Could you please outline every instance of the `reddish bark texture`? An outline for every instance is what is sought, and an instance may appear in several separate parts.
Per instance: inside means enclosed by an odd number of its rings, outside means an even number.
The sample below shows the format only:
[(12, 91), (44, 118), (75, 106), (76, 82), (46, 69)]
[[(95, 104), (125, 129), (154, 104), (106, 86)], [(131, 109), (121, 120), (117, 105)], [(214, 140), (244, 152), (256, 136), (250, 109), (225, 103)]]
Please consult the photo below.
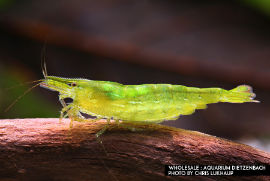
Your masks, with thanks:
[[(197, 132), (173, 128), (160, 125), (129, 125), (129, 123), (121, 124), (127, 127), (133, 127), (137, 129), (135, 132), (123, 127), (117, 127), (113, 122), (108, 131), (101, 136), (103, 146), (99, 143), (95, 137), (95, 133), (103, 127), (107, 122), (101, 121), (93, 123), (75, 123), (73, 128), (69, 128), (69, 120), (66, 119), (59, 123), (59, 119), (43, 119), (26, 119), (0, 120), (0, 179), (13, 180), (126, 180), (180, 180), (178, 179), (187, 180), (239, 180), (239, 177), (208, 176), (202, 177), (172, 177), (164, 176), (164, 165), (173, 164), (186, 164), (191, 165), (198, 164), (205, 165), (209, 164), (226, 165), (270, 164), (270, 154), (248, 146)], [(270, 177), (262, 176), (255, 177), (241, 177), (242, 180), (266, 180)]]

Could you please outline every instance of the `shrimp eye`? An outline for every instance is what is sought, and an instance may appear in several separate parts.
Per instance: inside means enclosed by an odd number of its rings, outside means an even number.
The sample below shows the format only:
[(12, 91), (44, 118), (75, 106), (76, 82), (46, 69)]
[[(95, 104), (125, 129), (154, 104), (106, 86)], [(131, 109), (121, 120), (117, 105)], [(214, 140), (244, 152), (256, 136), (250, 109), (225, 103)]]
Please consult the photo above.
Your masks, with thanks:
[(70, 83), (67, 84), (72, 87), (74, 87), (78, 85), (74, 82)]

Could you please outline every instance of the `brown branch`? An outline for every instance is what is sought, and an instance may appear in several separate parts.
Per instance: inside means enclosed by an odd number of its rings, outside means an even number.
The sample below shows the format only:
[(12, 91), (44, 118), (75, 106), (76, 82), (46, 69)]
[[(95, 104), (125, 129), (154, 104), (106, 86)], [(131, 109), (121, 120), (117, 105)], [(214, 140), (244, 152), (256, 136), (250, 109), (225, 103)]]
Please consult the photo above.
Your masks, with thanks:
[[(197, 132), (178, 129), (160, 125), (130, 125), (130, 123), (120, 124), (125, 126), (117, 127), (113, 122), (109, 130), (101, 136), (103, 144), (101, 145), (96, 139), (94, 134), (106, 124), (105, 120), (94, 123), (75, 123), (74, 127), (70, 129), (68, 125), (70, 120), (66, 119), (60, 124), (58, 119), (15, 119), (13, 120), (0, 120), (0, 179), (13, 180), (179, 180), (180, 177), (168, 177), (164, 176), (164, 165), (172, 164), (205, 165), (209, 164), (224, 165), (270, 164), (270, 154), (248, 146)], [(239, 177), (222, 177), (224, 176), (208, 177), (181, 177), (184, 180), (190, 180), (194, 179), (201, 180), (239, 180)], [(262, 176), (255, 177), (245, 177), (246, 180), (266, 180), (270, 177)], [(136, 132), (123, 128), (128, 126), (136, 128)]]

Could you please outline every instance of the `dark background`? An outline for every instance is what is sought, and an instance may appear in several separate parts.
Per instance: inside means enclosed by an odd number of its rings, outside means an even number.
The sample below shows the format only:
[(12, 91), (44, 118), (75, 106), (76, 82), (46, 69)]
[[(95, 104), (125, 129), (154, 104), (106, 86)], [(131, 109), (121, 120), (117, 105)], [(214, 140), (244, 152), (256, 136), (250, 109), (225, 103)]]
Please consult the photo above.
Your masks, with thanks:
[(0, 118), (53, 117), (58, 117), (61, 106), (58, 100), (58, 94), (41, 88), (34, 89), (17, 102), (7, 113), (3, 111), (32, 84), (13, 87), (22, 83), (42, 78), (40, 64), (42, 48), (46, 45), (46, 51), (47, 67), (49, 75), (65, 77), (79, 77), (96, 80), (116, 81), (125, 84), (162, 83), (178, 84), (199, 87), (219, 87), (227, 89), (231, 89), (241, 84), (247, 84), (253, 87), (260, 104), (253, 103), (237, 104), (222, 103), (210, 105), (206, 110), (200, 110), (189, 116), (182, 116), (176, 121), (169, 121), (165, 124), (201, 132), (246, 143), (268, 151), (270, 150), (270, 121), (270, 68), (270, 1), (256, 0), (143, 0), (91, 0), (87, 1), (79, 0), (60, 0), (56, 1), (26, 0), (17, 1), (7, 0), (0, 0), (0, 111)]

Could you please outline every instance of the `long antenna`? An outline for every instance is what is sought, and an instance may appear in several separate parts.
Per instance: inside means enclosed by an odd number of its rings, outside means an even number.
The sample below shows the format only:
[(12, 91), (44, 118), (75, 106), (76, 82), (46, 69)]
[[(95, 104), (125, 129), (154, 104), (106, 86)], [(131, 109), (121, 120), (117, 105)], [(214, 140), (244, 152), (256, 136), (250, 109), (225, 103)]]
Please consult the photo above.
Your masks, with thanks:
[(34, 83), (43, 81), (43, 79), (38, 80), (31, 81), (20, 83), (16, 85), (6, 88), (3, 90), (7, 91), (11, 89), (13, 89), (17, 87), (24, 86), (25, 85)]
[(46, 44), (48, 43), (45, 42), (41, 52), (41, 67), (44, 78), (46, 79), (47, 75), (48, 76), (47, 72), (46, 61)]
[(29, 92), (33, 89), (41, 84), (42, 83), (39, 83), (37, 84), (32, 87), (28, 89), (20, 96), (11, 103), (4, 111), (4, 112), (8, 112), (6, 111), (10, 110), (11, 107), (19, 100)]
[[(12, 107), (13, 107), (14, 104), (29, 92), (33, 89), (41, 84), (42, 79), (40, 80), (38, 80), (30, 82), (22, 83), (25, 84), (39, 82), (41, 82), (37, 84), (28, 89), (20, 96), (11, 103), (4, 111), (5, 112), (7, 112)], [(46, 42), (45, 42), (41, 52), (41, 67), (44, 78), (46, 79), (47, 75), (48, 76), (47, 72), (46, 63), (46, 55), (45, 57), (46, 49)], [(19, 86), (17, 85), (13, 87)], [(14, 88), (12, 87), (8, 89)]]

